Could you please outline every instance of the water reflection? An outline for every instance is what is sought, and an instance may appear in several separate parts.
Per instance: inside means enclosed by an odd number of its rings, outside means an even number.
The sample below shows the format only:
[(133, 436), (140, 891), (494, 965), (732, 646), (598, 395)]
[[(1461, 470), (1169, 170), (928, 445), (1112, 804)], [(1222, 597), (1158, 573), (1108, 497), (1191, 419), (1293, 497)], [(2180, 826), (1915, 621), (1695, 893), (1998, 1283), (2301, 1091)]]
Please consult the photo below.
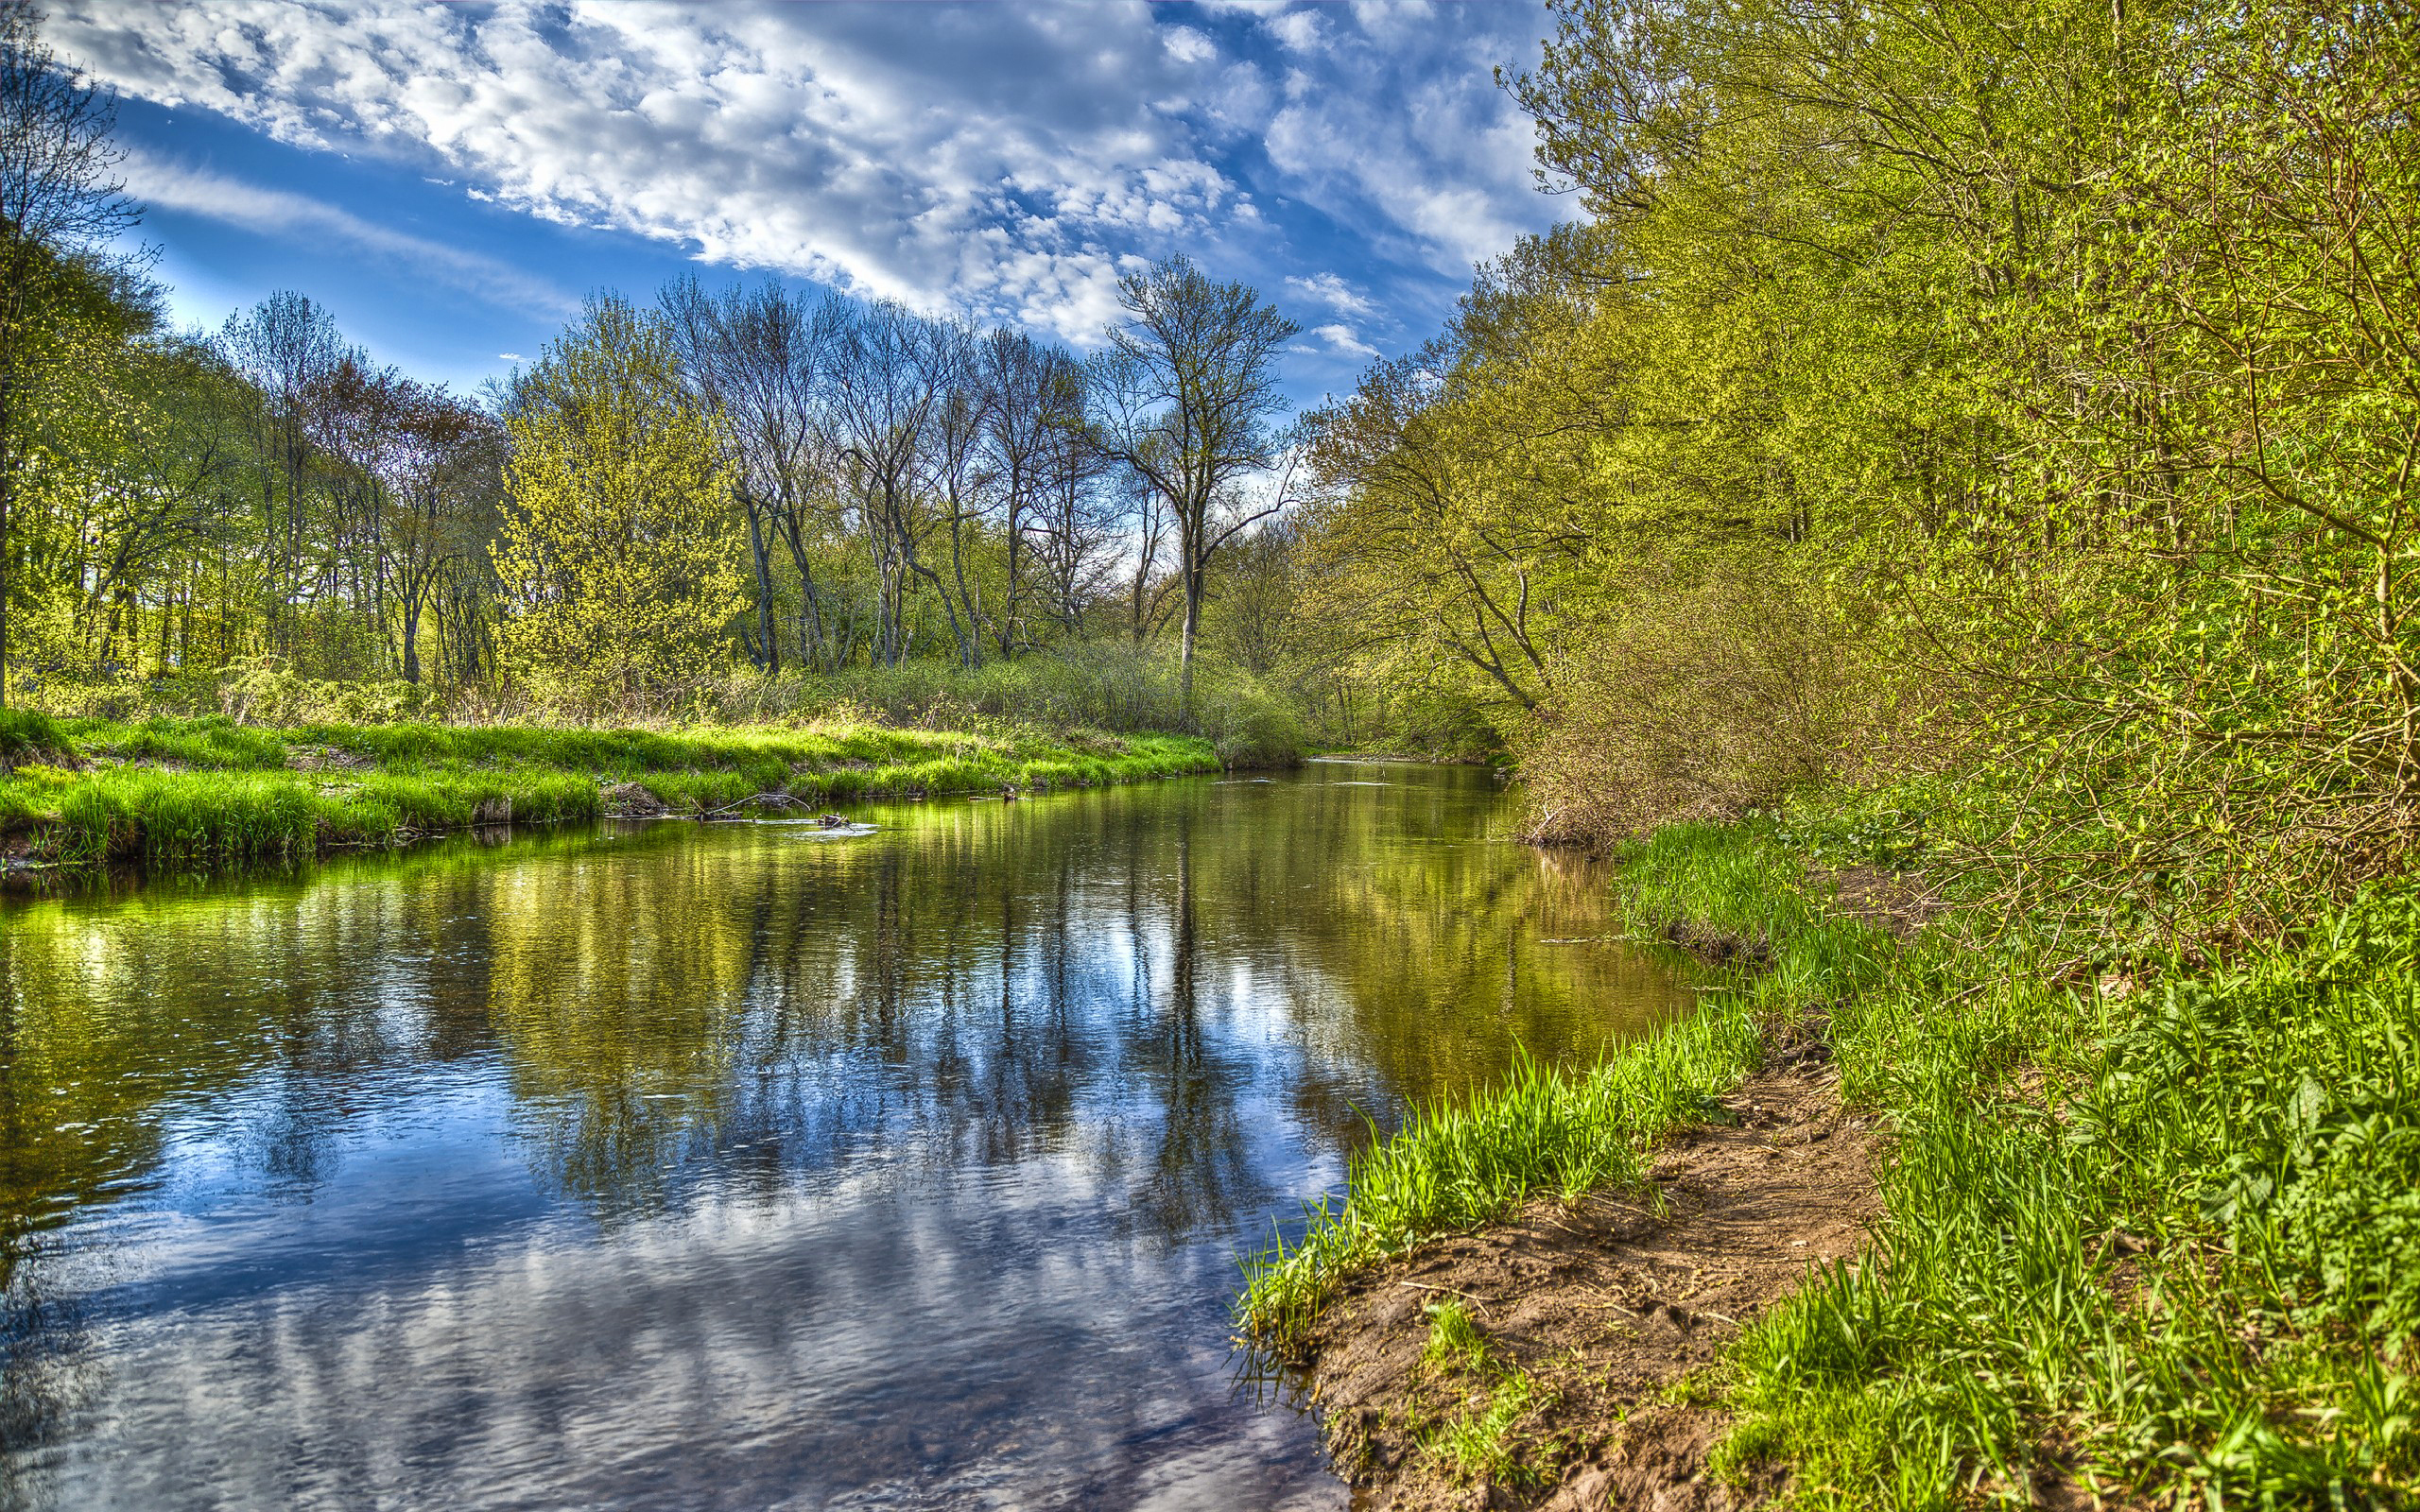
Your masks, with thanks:
[(1028, 802), (898, 807), (874, 835), (837, 842), (792, 826), (666, 827), (342, 866), (301, 879), (19, 904), (0, 915), (0, 1497), (22, 1506), (443, 1503), (456, 1505), (1336, 1505), (1305, 1423), (1236, 1398), (1223, 1338), (1235, 1251), (1335, 1178), (1365, 1119), (1500, 1070), (1517, 1042), (1547, 1057), (1586, 1057), (1685, 998), (1664, 965), (1611, 948), (1539, 943), (1601, 934), (1601, 880), (1582, 864), (1501, 842), (1499, 799), (1482, 773), (1328, 767), (1272, 783), (1185, 782)]

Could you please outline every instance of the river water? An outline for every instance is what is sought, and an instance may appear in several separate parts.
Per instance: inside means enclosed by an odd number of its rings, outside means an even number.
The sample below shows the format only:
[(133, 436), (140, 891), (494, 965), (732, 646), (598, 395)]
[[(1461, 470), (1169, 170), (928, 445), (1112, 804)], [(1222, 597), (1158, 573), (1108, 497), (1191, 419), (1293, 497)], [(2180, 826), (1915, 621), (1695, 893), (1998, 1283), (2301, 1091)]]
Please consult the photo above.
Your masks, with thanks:
[(873, 833), (836, 836), (794, 823), (662, 824), (436, 848), (228, 885), (168, 882), (0, 907), (0, 1507), (1311, 1508), (1344, 1504), (1298, 1408), (1241, 1376), (1227, 1339), (1237, 1257), (1340, 1180), (1347, 1152), (1413, 1102), (1500, 1074), (1519, 1043), (1551, 1061), (1583, 1061), (1687, 1004), (1679, 968), (1605, 939), (1604, 879), (1583, 862), (1512, 843), (1511, 801), (1480, 769), (1322, 763), (1273, 780), (1193, 779), (1028, 800), (863, 807)]

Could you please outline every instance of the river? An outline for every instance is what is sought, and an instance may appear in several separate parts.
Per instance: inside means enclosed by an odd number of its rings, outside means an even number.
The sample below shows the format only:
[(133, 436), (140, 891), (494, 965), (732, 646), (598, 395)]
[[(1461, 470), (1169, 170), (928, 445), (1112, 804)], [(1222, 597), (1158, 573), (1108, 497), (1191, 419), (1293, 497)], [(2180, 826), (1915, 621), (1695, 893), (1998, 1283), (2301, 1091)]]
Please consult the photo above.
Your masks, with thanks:
[(1314, 1508), (1344, 1505), (1300, 1408), (1240, 1374), (1227, 1334), (1238, 1257), (1341, 1180), (1346, 1153), (1413, 1103), (1500, 1074), (1519, 1044), (1549, 1061), (1583, 1062), (1688, 1004), (1683, 968), (1611, 939), (1599, 871), (1512, 840), (1513, 801), (1479, 768), (1324, 763), (1274, 778), (1191, 779), (1028, 800), (863, 806), (866, 834), (785, 823), (664, 823), (447, 845), (231, 883), (160, 881), (0, 906), (0, 1507)]

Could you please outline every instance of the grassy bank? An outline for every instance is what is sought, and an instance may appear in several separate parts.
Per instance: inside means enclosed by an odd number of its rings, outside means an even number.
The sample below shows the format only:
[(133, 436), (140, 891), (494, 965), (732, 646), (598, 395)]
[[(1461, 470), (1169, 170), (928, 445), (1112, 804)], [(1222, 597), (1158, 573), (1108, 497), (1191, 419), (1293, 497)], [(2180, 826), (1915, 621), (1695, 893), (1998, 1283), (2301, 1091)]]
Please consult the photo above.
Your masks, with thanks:
[(1716, 1462), (1745, 1484), (1780, 1472), (1785, 1504), (1821, 1508), (2034, 1505), (2039, 1487), (2069, 1485), (2141, 1504), (2227, 1506), (2411, 1505), (2420, 1495), (2420, 1418), (2414, 1415), (2411, 1346), (2420, 1319), (2420, 899), (2376, 894), (2220, 969), (2135, 958), (2051, 976), (2021, 929), (1988, 945), (1962, 944), (1939, 925), (1904, 943), (1836, 910), (1822, 868), (1872, 850), (1874, 835), (1847, 821), (1668, 829), (1624, 858), (1623, 899), (1640, 928), (1747, 942), (1740, 980), (1703, 1011), (1582, 1075), (1526, 1074), (1494, 1093), (1429, 1110), (1356, 1163), (1349, 1198), (1320, 1215), (1301, 1245), (1261, 1257), (1241, 1307), (1247, 1329), (1281, 1349), (1352, 1265), (1506, 1213), (1521, 1196), (1595, 1183), (1634, 1186), (1653, 1143), (1757, 1065), (1760, 1025), (1822, 1009), (1847, 1100), (1876, 1114), (1892, 1137), (1880, 1181), (1885, 1214), (1862, 1261), (1824, 1271), (1745, 1332), (1715, 1382), (1734, 1423)]
[(404, 723), (254, 728), (221, 718), (55, 719), (17, 712), (0, 719), (0, 833), (17, 865), (78, 869), (114, 862), (193, 869), (305, 858), (339, 848), (389, 846), (484, 822), (549, 823), (623, 813), (706, 815), (769, 794), (818, 806), (879, 796), (931, 796), (1093, 785), (1219, 769), (1211, 743), (1191, 736), (939, 732), (852, 724), (663, 730)]

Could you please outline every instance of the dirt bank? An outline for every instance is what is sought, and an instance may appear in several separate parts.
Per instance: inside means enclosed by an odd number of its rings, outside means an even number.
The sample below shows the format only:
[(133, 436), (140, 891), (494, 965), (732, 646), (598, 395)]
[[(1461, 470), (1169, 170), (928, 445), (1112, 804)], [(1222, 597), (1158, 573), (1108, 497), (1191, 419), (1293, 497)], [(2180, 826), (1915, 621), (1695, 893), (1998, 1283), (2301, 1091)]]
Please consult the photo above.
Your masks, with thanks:
[[(1764, 1073), (1745, 1083), (1706, 1126), (1676, 1135), (1652, 1168), (1653, 1194), (1590, 1196), (1574, 1209), (1541, 1202), (1510, 1223), (1435, 1245), (1349, 1285), (1311, 1335), (1310, 1390), (1338, 1469), (1355, 1486), (1357, 1509), (1545, 1507), (1698, 1512), (1735, 1505), (1734, 1494), (1706, 1473), (1723, 1422), (1691, 1375), (1715, 1362), (1744, 1323), (1797, 1284), (1811, 1263), (1855, 1258), (1877, 1207), (1872, 1167), (1876, 1138), (1866, 1120), (1840, 1106), (1831, 1060), (1818, 1032), (1783, 1031)], [(1484, 1345), (1444, 1359), (1430, 1344), (1439, 1305), (1461, 1305)]]

